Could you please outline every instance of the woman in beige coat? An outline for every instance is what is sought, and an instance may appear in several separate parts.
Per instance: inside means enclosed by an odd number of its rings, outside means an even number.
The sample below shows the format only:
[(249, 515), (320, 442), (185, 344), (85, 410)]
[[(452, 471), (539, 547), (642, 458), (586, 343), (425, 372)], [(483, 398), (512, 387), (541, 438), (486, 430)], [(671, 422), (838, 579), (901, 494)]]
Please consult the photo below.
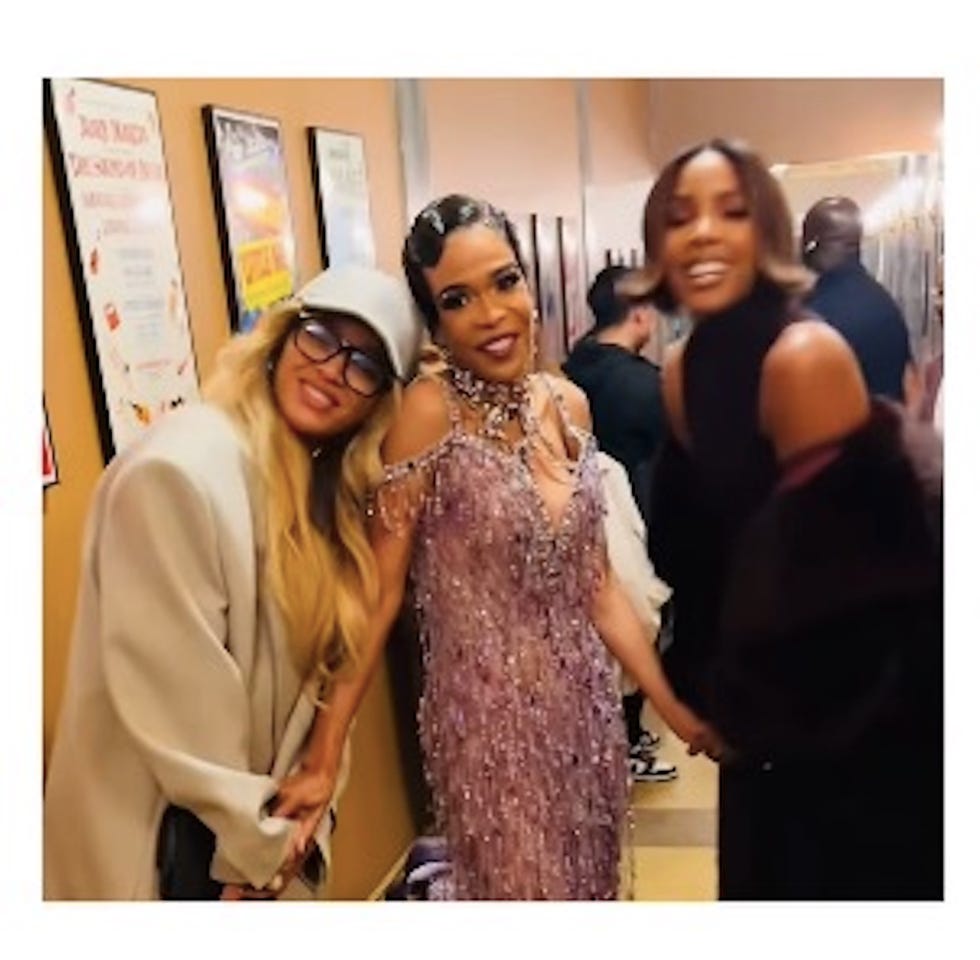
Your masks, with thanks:
[(213, 845), (205, 896), (312, 896), (323, 890), (337, 793), (316, 814), (297, 821), (275, 815), (278, 782), (295, 766), (327, 687), (357, 661), (369, 610), (377, 594), (377, 574), (364, 523), (366, 494), (381, 473), (379, 445), (396, 403), (396, 382), (411, 375), (422, 334), (400, 281), (372, 269), (344, 267), (326, 271), (224, 349), (201, 404), (168, 414), (146, 437), (113, 459), (97, 487), (88, 523), (66, 691), (46, 785), (44, 817), (44, 886), (46, 899), (154, 899), (187, 894), (168, 891), (167, 879), (188, 865), (169, 862), (187, 827)]

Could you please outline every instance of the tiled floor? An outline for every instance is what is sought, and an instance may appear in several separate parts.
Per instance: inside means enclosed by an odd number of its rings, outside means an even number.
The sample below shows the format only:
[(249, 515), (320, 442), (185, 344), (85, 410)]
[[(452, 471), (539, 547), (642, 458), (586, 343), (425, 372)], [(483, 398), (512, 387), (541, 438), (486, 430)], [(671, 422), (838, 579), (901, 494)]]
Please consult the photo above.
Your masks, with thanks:
[(661, 722), (647, 711), (644, 715), (644, 725), (661, 733), (658, 755), (678, 766), (679, 777), (672, 782), (639, 784), (633, 786), (633, 857), (634, 869), (633, 898), (638, 901), (708, 901), (716, 899), (717, 872), (716, 847), (717, 766), (703, 756), (689, 757), (683, 746)]

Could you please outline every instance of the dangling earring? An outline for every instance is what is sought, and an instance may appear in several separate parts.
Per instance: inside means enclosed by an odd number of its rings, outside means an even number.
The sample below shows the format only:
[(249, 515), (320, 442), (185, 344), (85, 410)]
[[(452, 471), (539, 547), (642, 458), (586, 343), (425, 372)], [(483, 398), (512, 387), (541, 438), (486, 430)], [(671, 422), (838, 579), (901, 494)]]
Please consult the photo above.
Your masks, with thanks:
[(420, 359), (420, 365), (424, 366), (434, 373), (438, 372), (450, 365), (449, 358), (449, 353), (446, 347), (440, 343), (431, 335), (422, 351)]

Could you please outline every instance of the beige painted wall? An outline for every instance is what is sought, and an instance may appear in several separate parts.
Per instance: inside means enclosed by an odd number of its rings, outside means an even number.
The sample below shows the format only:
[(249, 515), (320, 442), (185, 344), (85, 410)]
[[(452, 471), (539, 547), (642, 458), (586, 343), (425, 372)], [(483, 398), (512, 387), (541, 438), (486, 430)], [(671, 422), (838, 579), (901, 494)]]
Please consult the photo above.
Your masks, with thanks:
[(649, 81), (642, 79), (607, 79), (589, 79), (586, 85), (588, 135), (590, 148), (590, 184), (597, 186), (615, 186), (651, 178), (653, 173), (651, 150), (651, 101)]
[(582, 181), (578, 158), (578, 129), (575, 82), (569, 79), (522, 80), (426, 79), (423, 83), (432, 193), (434, 197), (455, 191), (485, 198), (509, 212), (580, 216)]
[[(578, 83), (573, 79), (524, 80), (429, 79), (422, 82), (429, 161), (429, 179), (433, 197), (456, 191), (486, 198), (512, 214), (541, 213), (575, 218), (582, 232), (582, 291), (601, 264), (601, 253), (606, 246), (627, 248), (637, 244), (640, 203), (636, 202), (638, 180), (641, 193), (652, 175), (650, 148), (650, 88), (647, 79), (605, 78), (584, 80), (586, 157), (580, 157)], [(588, 213), (583, 225), (583, 194)]]
[[(123, 81), (156, 92), (161, 116), (176, 228), (199, 373), (203, 378), (211, 369), (216, 350), (230, 334), (200, 107), (209, 103), (277, 116), (282, 126), (301, 283), (320, 269), (312, 179), (305, 140), (307, 124), (352, 130), (364, 134), (379, 265), (396, 271), (404, 224), (393, 85), (389, 80), (143, 80)], [(44, 745), (47, 758), (61, 699), (79, 569), (82, 528), (91, 493), (103, 467), (82, 348), (78, 313), (70, 276), (64, 231), (56, 200), (52, 168), (45, 145), (43, 193), (44, 389), (62, 483), (44, 493)], [(366, 698), (355, 733), (353, 774), (341, 805), (335, 844), (335, 872), (331, 895), (340, 898), (364, 898), (375, 888), (412, 836), (407, 799), (400, 774), (387, 673), (382, 671)]]
[(700, 140), (717, 135), (737, 137), (746, 140), (771, 163), (817, 162), (894, 151), (931, 152), (937, 150), (936, 129), (942, 119), (942, 81), (938, 79), (660, 79), (651, 81), (654, 165), (661, 166), (675, 151)]

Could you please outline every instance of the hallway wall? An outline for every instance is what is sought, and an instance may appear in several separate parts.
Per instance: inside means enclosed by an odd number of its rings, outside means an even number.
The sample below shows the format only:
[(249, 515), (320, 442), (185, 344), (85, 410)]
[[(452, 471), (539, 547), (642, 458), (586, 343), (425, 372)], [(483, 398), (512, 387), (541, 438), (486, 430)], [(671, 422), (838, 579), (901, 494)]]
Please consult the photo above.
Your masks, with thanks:
[(649, 80), (632, 78), (593, 78), (580, 80), (564, 79), (430, 79), (422, 81), (431, 196), (457, 191), (485, 197), (512, 214), (538, 213), (572, 218), (578, 223), (583, 251), (582, 290), (601, 267), (604, 247), (634, 246), (643, 195), (652, 176)]
[(541, 80), (505, 79), (428, 79), (423, 81), (430, 163), (430, 178), (433, 197), (456, 191), (486, 198), (504, 210), (516, 213), (540, 212), (556, 215), (579, 216), (582, 181), (578, 160), (578, 133), (574, 81), (569, 79)]
[(706, 79), (657, 79), (650, 82), (652, 129), (652, 159), (658, 167), (684, 146), (715, 135), (745, 139), (771, 163), (800, 163), (842, 159), (892, 151), (931, 152), (937, 150), (937, 129), (943, 117), (943, 85), (941, 79), (918, 78), (733, 79), (712, 78)]

